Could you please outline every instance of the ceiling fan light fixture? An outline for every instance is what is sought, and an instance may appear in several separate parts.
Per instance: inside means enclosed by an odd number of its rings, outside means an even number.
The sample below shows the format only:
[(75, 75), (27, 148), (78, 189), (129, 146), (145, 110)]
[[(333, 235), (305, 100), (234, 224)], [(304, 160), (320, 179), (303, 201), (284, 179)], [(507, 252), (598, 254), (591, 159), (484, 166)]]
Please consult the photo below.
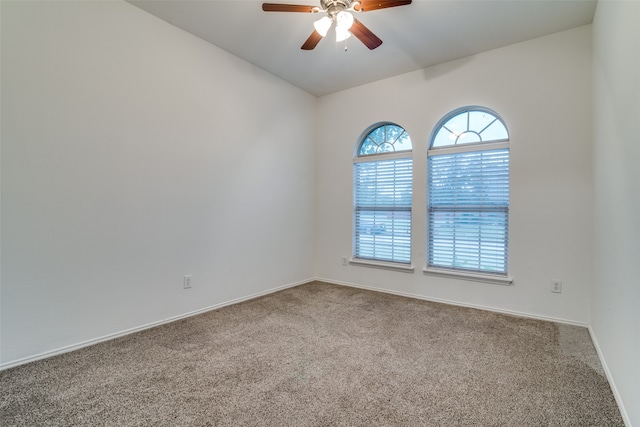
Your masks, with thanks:
[(337, 27), (340, 27), (346, 29), (344, 30), (349, 30), (354, 23), (354, 19), (353, 15), (349, 12), (345, 11), (340, 11), (336, 16), (336, 23)]
[(336, 41), (339, 42), (343, 41), (347, 39), (351, 36), (351, 34), (348, 29), (338, 26), (336, 26)]
[(332, 20), (327, 16), (324, 17), (314, 22), (314, 27), (317, 32), (323, 37), (325, 37), (328, 32), (328, 31), (332, 24)]
[(335, 15), (336, 29), (336, 41), (339, 42), (343, 41), (349, 38), (351, 34), (349, 30), (352, 26), (354, 22), (354, 19), (351, 13), (343, 10), (339, 12)]

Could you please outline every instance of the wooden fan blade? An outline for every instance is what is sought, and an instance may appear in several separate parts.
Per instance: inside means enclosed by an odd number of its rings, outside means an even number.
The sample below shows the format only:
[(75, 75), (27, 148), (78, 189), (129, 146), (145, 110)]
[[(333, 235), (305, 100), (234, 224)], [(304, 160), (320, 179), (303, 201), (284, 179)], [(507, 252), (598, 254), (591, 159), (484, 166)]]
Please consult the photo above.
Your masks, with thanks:
[(319, 34), (315, 29), (313, 32), (301, 47), (302, 50), (313, 50), (319, 42), (323, 37), (323, 36)]
[(360, 0), (360, 5), (356, 7), (355, 11), (360, 11), (364, 12), (386, 8), (408, 5), (412, 3), (412, 0)]
[(358, 20), (354, 20), (354, 24), (350, 27), (350, 32), (356, 37), (371, 50), (375, 49), (382, 44), (382, 40), (380, 39), (372, 32)]
[(262, 3), (262, 10), (266, 12), (294, 12), (309, 13), (313, 12), (317, 8), (313, 6), (299, 5), (286, 4), (268, 3)]

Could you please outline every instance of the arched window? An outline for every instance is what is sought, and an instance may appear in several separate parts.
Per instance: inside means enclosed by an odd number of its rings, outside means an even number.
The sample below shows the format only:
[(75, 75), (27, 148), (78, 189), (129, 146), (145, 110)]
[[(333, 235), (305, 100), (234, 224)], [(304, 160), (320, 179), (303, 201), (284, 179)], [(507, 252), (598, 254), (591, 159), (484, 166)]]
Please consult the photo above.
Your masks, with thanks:
[(411, 260), (412, 169), (412, 148), (410, 136), (402, 127), (392, 123), (379, 123), (368, 128), (359, 139), (354, 158), (354, 206), (353, 261), (363, 260), (410, 264)]
[(474, 106), (454, 110), (439, 121), (431, 135), (428, 153), (428, 228), (427, 269), (445, 269), (474, 274), (485, 273), (507, 276), (508, 252), (509, 175), (509, 135), (503, 120), (494, 112), (486, 108)]

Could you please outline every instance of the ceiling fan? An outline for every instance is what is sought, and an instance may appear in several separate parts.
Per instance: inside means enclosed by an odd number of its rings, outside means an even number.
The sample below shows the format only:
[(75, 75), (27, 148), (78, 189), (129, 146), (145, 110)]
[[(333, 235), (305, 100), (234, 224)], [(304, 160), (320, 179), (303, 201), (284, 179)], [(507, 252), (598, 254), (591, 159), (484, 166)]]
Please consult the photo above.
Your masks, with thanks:
[(411, 4), (412, 0), (320, 0), (320, 7), (314, 6), (272, 3), (263, 3), (262, 8), (264, 12), (279, 12), (326, 13), (326, 15), (314, 23), (314, 31), (300, 48), (304, 50), (313, 50), (319, 42), (328, 32), (331, 26), (335, 24), (336, 42), (342, 41), (353, 35), (371, 50), (375, 49), (382, 44), (382, 40), (359, 21), (353, 17), (352, 12), (365, 12), (380, 9), (401, 6)]

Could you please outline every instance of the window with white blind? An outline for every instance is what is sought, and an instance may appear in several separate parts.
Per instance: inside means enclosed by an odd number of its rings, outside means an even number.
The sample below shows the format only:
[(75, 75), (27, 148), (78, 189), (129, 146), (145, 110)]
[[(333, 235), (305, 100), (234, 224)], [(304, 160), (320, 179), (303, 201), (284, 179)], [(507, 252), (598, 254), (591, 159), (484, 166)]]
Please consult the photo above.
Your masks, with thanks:
[(440, 121), (432, 134), (428, 154), (428, 214), (428, 229), (427, 268), (443, 269), (473, 274), (507, 275), (508, 259), (509, 177), (509, 134), (504, 123), (494, 111), (481, 107), (468, 107), (452, 111)]
[(353, 185), (354, 189), (354, 246), (353, 262), (366, 261), (396, 263), (407, 265), (411, 263), (412, 177), (412, 147), (410, 137), (402, 127), (391, 123), (382, 123), (374, 126), (364, 133), (358, 144), (354, 161)]

